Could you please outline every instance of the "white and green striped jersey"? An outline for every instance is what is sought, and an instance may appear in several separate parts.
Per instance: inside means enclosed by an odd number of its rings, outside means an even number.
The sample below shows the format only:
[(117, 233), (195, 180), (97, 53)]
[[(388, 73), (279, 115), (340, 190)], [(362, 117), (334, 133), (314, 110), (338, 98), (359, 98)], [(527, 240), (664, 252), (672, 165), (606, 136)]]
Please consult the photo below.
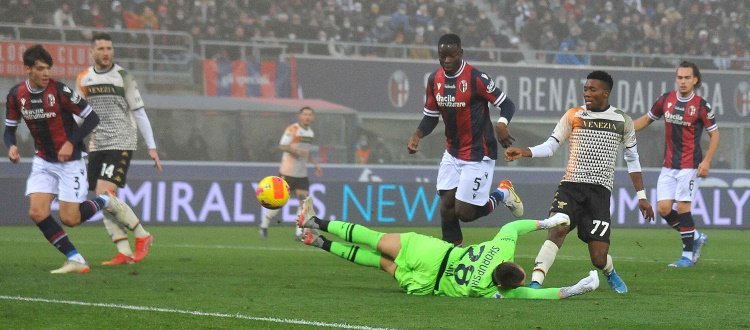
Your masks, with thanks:
[(614, 177), (614, 172), (619, 145), (623, 144), (627, 149), (636, 145), (636, 137), (632, 119), (622, 111), (612, 106), (603, 111), (591, 111), (582, 106), (569, 109), (558, 123), (551, 136), (560, 143), (569, 138), (569, 145), (570, 154), (566, 170), (562, 181), (596, 184), (612, 190)]
[(78, 76), (76, 85), (78, 93), (84, 96), (87, 101), (93, 108), (100, 118), (100, 123), (92, 133), (89, 145), (89, 151), (110, 150), (137, 150), (137, 124), (132, 112), (143, 108), (144, 106), (137, 84), (133, 77), (119, 65), (114, 64), (112, 68), (103, 72), (99, 72), (92, 66)]

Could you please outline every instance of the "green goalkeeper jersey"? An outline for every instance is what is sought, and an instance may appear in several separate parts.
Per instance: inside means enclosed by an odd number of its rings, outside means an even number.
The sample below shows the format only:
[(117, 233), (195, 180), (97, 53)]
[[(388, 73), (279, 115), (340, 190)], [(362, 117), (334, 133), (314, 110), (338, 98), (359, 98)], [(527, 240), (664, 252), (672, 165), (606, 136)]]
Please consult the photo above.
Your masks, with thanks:
[(517, 221), (505, 225), (492, 240), (467, 247), (458, 247), (450, 251), (444, 272), (440, 276), (438, 289), (434, 294), (457, 297), (513, 298), (532, 299), (561, 299), (559, 295), (559, 288), (539, 289), (532, 289), (524, 287), (508, 290), (499, 289), (493, 282), (492, 275), (495, 268), (500, 264), (507, 261), (514, 261), (514, 253), (518, 236), (536, 230), (536, 221)]

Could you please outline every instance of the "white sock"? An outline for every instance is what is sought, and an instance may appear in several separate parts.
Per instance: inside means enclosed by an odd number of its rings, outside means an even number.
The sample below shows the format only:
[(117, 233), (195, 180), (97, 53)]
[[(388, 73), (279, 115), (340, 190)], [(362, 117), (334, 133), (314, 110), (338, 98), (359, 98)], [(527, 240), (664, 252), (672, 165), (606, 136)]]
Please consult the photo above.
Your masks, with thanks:
[(104, 200), (105, 204), (103, 205), (109, 205), (110, 201), (110, 197), (109, 196), (104, 194), (99, 194), (101, 195), (96, 196)]
[(611, 255), (608, 254), (607, 256), (607, 260), (605, 266), (602, 270), (604, 275), (608, 276), (609, 275), (614, 271), (613, 261)]
[(693, 260), (694, 256), (694, 252), (692, 251), (682, 251), (682, 257), (689, 258), (687, 259)]
[(139, 223), (133, 230), (134, 234), (136, 238), (142, 238), (147, 237), (151, 234), (150, 233), (146, 231), (144, 227)]
[(131, 257), (133, 257), (132, 247), (131, 249), (130, 243), (127, 239), (123, 239), (116, 242), (115, 243), (119, 253)]
[(543, 283), (547, 272), (554, 262), (559, 249), (559, 248), (556, 244), (549, 240), (546, 240), (542, 246), (535, 260), (535, 266), (532, 275), (532, 280), (541, 284)]
[(88, 264), (80, 253), (77, 253), (73, 255), (69, 257), (68, 256), (68, 260), (84, 264)]
[(511, 195), (509, 189), (505, 188), (499, 188), (498, 186), (497, 190), (499, 190), (503, 196), (501, 201), (504, 203), (509, 197)]
[(132, 257), (133, 253), (128, 240), (128, 235), (126, 231), (124, 226), (120, 224), (114, 219), (114, 215), (111, 213), (103, 210), (103, 220), (104, 226), (108, 233), (110, 237), (117, 247), (119, 253)]
[(279, 213), (281, 209), (278, 209), (274, 210), (267, 210), (265, 216), (261, 219), (260, 228), (262, 228), (267, 229), (272, 219)]

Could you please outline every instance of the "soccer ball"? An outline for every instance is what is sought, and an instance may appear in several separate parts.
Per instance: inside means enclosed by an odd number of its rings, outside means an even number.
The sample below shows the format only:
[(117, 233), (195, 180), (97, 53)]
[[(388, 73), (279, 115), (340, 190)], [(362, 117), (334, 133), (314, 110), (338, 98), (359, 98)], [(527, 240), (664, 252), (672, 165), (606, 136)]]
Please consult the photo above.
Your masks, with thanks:
[(290, 197), (290, 188), (287, 182), (280, 177), (274, 176), (268, 176), (259, 182), (256, 192), (256, 197), (261, 206), (268, 209), (279, 209), (285, 205)]

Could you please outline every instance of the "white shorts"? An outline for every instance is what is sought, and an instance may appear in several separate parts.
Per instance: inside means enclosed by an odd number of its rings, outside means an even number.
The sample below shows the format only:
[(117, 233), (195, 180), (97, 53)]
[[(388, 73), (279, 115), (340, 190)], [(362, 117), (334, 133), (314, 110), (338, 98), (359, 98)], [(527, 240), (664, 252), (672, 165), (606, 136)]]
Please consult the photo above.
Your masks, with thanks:
[(495, 160), (487, 158), (478, 162), (466, 161), (455, 158), (446, 151), (440, 163), (436, 186), (437, 190), (449, 190), (457, 188), (456, 195), (456, 199), (468, 203), (479, 206), (485, 205), (489, 199), (490, 189), (492, 185), (495, 164)]
[(60, 163), (51, 163), (35, 155), (33, 160), (31, 172), (27, 181), (26, 194), (27, 196), (33, 193), (47, 193), (57, 195), (60, 201), (76, 203), (81, 203), (87, 199), (88, 187), (86, 167), (84, 160), (76, 160)]
[(668, 200), (687, 202), (692, 202), (696, 192), (697, 192), (701, 178), (697, 178), (697, 169), (671, 169), (662, 167), (662, 169), (657, 182), (657, 201)]

